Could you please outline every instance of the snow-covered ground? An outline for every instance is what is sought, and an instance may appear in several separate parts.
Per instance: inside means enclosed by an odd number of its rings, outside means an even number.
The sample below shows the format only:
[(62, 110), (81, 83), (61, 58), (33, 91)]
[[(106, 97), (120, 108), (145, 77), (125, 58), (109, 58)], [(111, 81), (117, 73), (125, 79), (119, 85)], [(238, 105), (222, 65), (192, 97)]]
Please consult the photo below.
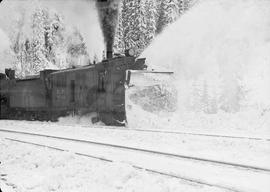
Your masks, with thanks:
[[(58, 147), (65, 147), (73, 151), (79, 150), (78, 152), (93, 154), (104, 157), (113, 157), (117, 163), (106, 163), (82, 157), (78, 157), (71, 153), (54, 151), (50, 149), (35, 147), (30, 145), (13, 142), (2, 139), (0, 144), (1, 174), (6, 174), (7, 183), (15, 184), (18, 191), (47, 191), (51, 190), (62, 191), (68, 191), (77, 187), (79, 191), (85, 191), (85, 189), (95, 189), (94, 191), (179, 191), (209, 191), (216, 190), (216, 188), (207, 188), (200, 186), (192, 186), (176, 180), (137, 170), (131, 167), (130, 163), (138, 162), (142, 165), (150, 166), (164, 170), (168, 169), (173, 172), (173, 167), (178, 167), (175, 171), (182, 170), (180, 174), (199, 178), (202, 180), (211, 181), (225, 186), (234, 184), (237, 189), (243, 189), (243, 191), (266, 191), (270, 189), (267, 185), (270, 175), (267, 173), (262, 176), (257, 176), (256, 172), (252, 173), (225, 169), (203, 166), (187, 161), (180, 164), (171, 160), (164, 164), (164, 159), (158, 157), (154, 158), (131, 154), (126, 159), (124, 154), (116, 153), (106, 149), (76, 146), (70, 145), (64, 142), (47, 141), (37, 138), (29, 141), (33, 142), (47, 144)], [(104, 127), (79, 125), (74, 124), (69, 120), (68, 126), (62, 123), (58, 123), (17, 121), (0, 121), (0, 125), (1, 129), (5, 129), (21, 131), (26, 131), (88, 140), (149, 149), (216, 160), (231, 162), (265, 168), (269, 169), (270, 151), (269, 141), (265, 140), (238, 139), (189, 135), (181, 135), (132, 131), (132, 129), (122, 130)], [(27, 136), (19, 135), (15, 137), (24, 140), (29, 140)], [(1, 137), (12, 137), (7, 134), (1, 133)], [(236, 175), (240, 175), (238, 179), (233, 179)], [(201, 175), (195, 170), (202, 170)], [(226, 183), (219, 183), (223, 179)], [(30, 176), (36, 179), (29, 179)], [(227, 180), (231, 175), (232, 179)], [(261, 184), (262, 187), (256, 187)], [(78, 122), (77, 118), (74, 122)], [(145, 158), (148, 160), (141, 160)]]
[(126, 191), (148, 191), (173, 191), (225, 191), (214, 188), (201, 185), (197, 185), (163, 176), (158, 175), (135, 169), (129, 165), (124, 163), (108, 163), (97, 160), (90, 159), (85, 157), (77, 156), (71, 153), (55, 151), (50, 149), (35, 147), (25, 144), (18, 143), (1, 139), (0, 142), (0, 157), (1, 161), (0, 178), (0, 185), (3, 192), (9, 192), (14, 191), (22, 192), (31, 191), (35, 192), (60, 191), (96, 191)]
[(132, 131), (132, 129), (127, 130), (105, 129), (97, 127), (77, 125), (73, 124), (65, 125), (61, 125), (53, 123), (30, 122), (18, 121), (0, 121), (0, 127), (4, 129), (33, 132), (37, 133), (48, 134), (65, 137), (90, 140), (100, 142), (104, 142), (113, 144), (144, 148), (161, 151), (204, 158), (250, 165), (261, 167), (270, 168), (269, 164), (270, 158), (270, 141), (266, 140), (241, 139), (199, 136), (182, 134), (184, 135), (175, 134), (153, 133)]

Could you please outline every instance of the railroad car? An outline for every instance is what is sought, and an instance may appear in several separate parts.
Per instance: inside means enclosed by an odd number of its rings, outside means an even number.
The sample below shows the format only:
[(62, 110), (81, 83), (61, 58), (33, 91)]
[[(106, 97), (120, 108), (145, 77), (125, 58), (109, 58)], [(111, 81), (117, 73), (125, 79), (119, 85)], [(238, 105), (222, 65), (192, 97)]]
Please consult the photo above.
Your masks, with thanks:
[(145, 59), (135, 59), (135, 57), (127, 56), (123, 57), (110, 58), (97, 64), (62, 70), (47, 70), (41, 71), (39, 75), (29, 77), (22, 79), (15, 79), (15, 71), (8, 69), (5, 74), (0, 74), (0, 96), (1, 106), (0, 119), (47, 120), (56, 121), (59, 117), (71, 114), (76, 114), (81, 115), (85, 113), (95, 112), (99, 115), (93, 120), (96, 121), (100, 120), (107, 125), (124, 125), (126, 120), (125, 101), (125, 85), (128, 79), (127, 70), (142, 70), (146, 68)]

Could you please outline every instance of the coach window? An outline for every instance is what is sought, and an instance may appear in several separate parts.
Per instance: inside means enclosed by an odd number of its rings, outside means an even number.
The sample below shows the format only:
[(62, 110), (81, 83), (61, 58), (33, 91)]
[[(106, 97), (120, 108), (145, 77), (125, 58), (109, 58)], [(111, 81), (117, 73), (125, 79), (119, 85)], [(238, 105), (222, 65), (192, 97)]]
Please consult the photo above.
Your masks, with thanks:
[(98, 89), (99, 92), (105, 92), (105, 73), (104, 72), (100, 72), (99, 74)]

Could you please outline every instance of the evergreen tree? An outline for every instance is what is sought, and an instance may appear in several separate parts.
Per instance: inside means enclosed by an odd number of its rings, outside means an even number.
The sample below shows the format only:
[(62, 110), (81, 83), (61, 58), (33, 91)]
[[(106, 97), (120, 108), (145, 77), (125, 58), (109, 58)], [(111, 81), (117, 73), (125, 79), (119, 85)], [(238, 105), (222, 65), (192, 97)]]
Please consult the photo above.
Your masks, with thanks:
[(178, 0), (162, 0), (159, 6), (159, 13), (157, 27), (157, 33), (159, 33), (168, 25), (173, 22), (178, 18), (179, 14), (178, 8), (179, 8), (178, 4)]
[(30, 63), (31, 67), (32, 68), (34, 73), (37, 73), (45, 68), (48, 61), (46, 57), (48, 51), (46, 49), (46, 45), (45, 36), (48, 26), (48, 20), (49, 14), (48, 16), (48, 11), (44, 9), (38, 8), (34, 13), (32, 17), (32, 28), (33, 32), (32, 43), (32, 62)]
[[(89, 58), (87, 51), (85, 42), (83, 37), (78, 30), (72, 31), (67, 30), (62, 16), (56, 12), (50, 11), (46, 8), (42, 7), (38, 4), (35, 9), (30, 9), (33, 11), (31, 19), (31, 29), (32, 33), (26, 32), (22, 28), (24, 27), (26, 18), (25, 17), (25, 12), (22, 12), (22, 18), (18, 20), (16, 24), (18, 31), (12, 35), (13, 49), (17, 59), (15, 68), (19, 76), (23, 76), (37, 73), (41, 70), (52, 67), (63, 68), (76, 64), (81, 61), (81, 58)], [(184, 13), (193, 1), (189, 0), (120, 0), (120, 8), (114, 43), (114, 52), (121, 53), (130, 48), (135, 48), (137, 57), (151, 42), (157, 33), (161, 32), (165, 27), (176, 20), (180, 15)]]
[(86, 46), (83, 37), (77, 28), (75, 28), (74, 33), (73, 31), (72, 36), (69, 37), (67, 41), (68, 42), (67, 51), (69, 54), (75, 57), (78, 57), (80, 55), (87, 55)]
[[(56, 61), (57, 59), (57, 52), (65, 51), (64, 45), (65, 43), (65, 37), (64, 39), (65, 33), (65, 29), (63, 20), (62, 16), (57, 13), (52, 13), (52, 15), (49, 22), (50, 22), (49, 29), (50, 30), (46, 31), (47, 37), (47, 42), (48, 42), (46, 47), (47, 53), (47, 59), (51, 62), (57, 65)], [(46, 42), (46, 37), (45, 40)]]
[(145, 12), (146, 24), (147, 28), (146, 32), (145, 36), (146, 34), (145, 42), (146, 40), (146, 46), (148, 46), (153, 39), (154, 39), (156, 31), (157, 13), (156, 9), (156, 5), (153, 0), (146, 0), (145, 4), (145, 8), (146, 14)]
[(180, 17), (185, 11), (187, 11), (189, 9), (192, 3), (192, 0), (178, 0), (178, 13)]
[(119, 7), (118, 23), (117, 26), (115, 37), (114, 44), (113, 49), (114, 47), (114, 52), (116, 53), (123, 54), (125, 51), (125, 45), (124, 36), (123, 19), (123, 14), (126, 12), (122, 11), (125, 9), (124, 4), (123, 0), (122, 2), (121, 0)]
[(162, 31), (163, 27), (163, 23), (164, 11), (162, 10), (163, 4), (164, 2), (160, 0), (158, 0), (157, 3), (157, 18), (156, 29), (156, 33), (160, 33)]
[(144, 2), (140, 0), (133, 1), (125, 0), (123, 1), (122, 16), (122, 20), (123, 32), (124, 48), (127, 49), (131, 48), (135, 48), (136, 52), (136, 55), (139, 55), (145, 47), (146, 45), (146, 35), (147, 27), (145, 15), (146, 15), (145, 11)]
[(68, 60), (68, 64), (69, 68), (71, 66), (81, 65), (82, 62), (79, 62), (82, 57), (86, 57), (88, 58), (87, 48), (83, 37), (79, 30), (76, 28), (74, 28), (74, 30), (71, 35), (67, 38), (67, 54), (69, 55)]
[(115, 37), (114, 48), (115, 52), (119, 53), (123, 53), (126, 49), (133, 48), (137, 50), (137, 55), (139, 55), (150, 43), (154, 38), (156, 34), (161, 32), (164, 28), (174, 21), (182, 14), (186, 11), (190, 4), (190, 0), (133, 0), (135, 1), (127, 0), (121, 0), (120, 5), (118, 19), (118, 24), (116, 28), (116, 33)]

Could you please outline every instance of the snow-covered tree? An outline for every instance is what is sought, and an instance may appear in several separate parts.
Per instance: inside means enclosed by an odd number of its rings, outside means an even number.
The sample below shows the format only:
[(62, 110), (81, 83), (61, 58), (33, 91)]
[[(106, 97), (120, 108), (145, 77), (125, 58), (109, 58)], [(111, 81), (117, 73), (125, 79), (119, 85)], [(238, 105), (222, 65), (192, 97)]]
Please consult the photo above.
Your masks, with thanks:
[(178, 0), (178, 12), (180, 16), (191, 7), (194, 0)]
[(156, 29), (157, 15), (156, 5), (155, 1), (151, 0), (146, 0), (145, 4), (145, 8), (146, 26), (147, 26), (146, 31), (146, 45), (149, 45), (150, 43), (154, 38), (156, 33)]
[(66, 42), (67, 46), (68, 62), (68, 66), (82, 65), (86, 63), (85, 62), (81, 60), (89, 59), (87, 51), (87, 48), (83, 37), (79, 30), (76, 28), (74, 28), (74, 30), (68, 37)]
[(157, 26), (157, 32), (159, 33), (168, 25), (176, 20), (179, 16), (179, 4), (178, 0), (162, 0), (159, 6), (159, 14)]
[(115, 51), (118, 52), (122, 53), (127, 49), (131, 48), (135, 48), (136, 52), (136, 55), (139, 55), (146, 46), (147, 42), (146, 38), (147, 36), (147, 24), (145, 6), (145, 2), (141, 0), (131, 1), (127, 0), (123, 0), (121, 4), (120, 5), (120, 11), (121, 9), (119, 16), (117, 30), (115, 39), (115, 43), (114, 48), (119, 51)]
[(49, 14), (47, 10), (41, 8), (37, 8), (32, 16), (32, 31), (33, 29), (32, 37), (32, 60), (30, 64), (32, 69), (34, 73), (37, 73), (45, 68), (48, 62), (48, 58), (46, 57), (49, 53), (48, 54), (49, 43), (46, 37), (46, 33), (48, 33), (50, 29), (49, 28)]
[(125, 48), (124, 33), (123, 20), (123, 16), (124, 12), (122, 11), (127, 7), (123, 7), (126, 5), (122, 2), (124, 1), (121, 1), (119, 6), (118, 23), (116, 30), (116, 32), (114, 42), (113, 49), (114, 47), (114, 52), (117, 53), (123, 54), (125, 52)]
[(125, 15), (124, 26), (125, 34), (126, 34), (124, 38), (126, 46), (126, 48), (132, 48), (136, 47), (137, 50), (141, 48), (142, 47), (144, 43), (145, 21), (143, 15), (144, 10), (142, 10), (143, 8), (141, 4), (141, 0), (138, 0), (134, 1), (127, 1), (127, 5), (128, 9)]
[[(12, 42), (12, 49), (16, 55), (17, 61), (14, 65), (15, 70), (18, 77), (22, 77), (39, 73), (39, 71), (48, 68), (59, 69), (68, 67), (71, 65), (76, 65), (85, 64), (88, 62), (82, 62), (82, 57), (86, 56), (84, 60), (88, 60), (88, 54), (86, 50), (86, 45), (83, 38), (78, 29), (68, 31), (62, 15), (52, 10), (50, 10), (38, 4), (32, 13), (28, 13), (30, 18), (25, 18), (25, 13), (16, 23), (17, 31), (14, 39)], [(29, 20), (29, 23), (25, 23), (25, 20)], [(28, 29), (25, 31), (26, 25)]]
[(126, 49), (133, 48), (137, 50), (137, 56), (147, 47), (157, 34), (161, 32), (166, 26), (173, 22), (182, 14), (188, 9), (190, 0), (133, 0), (135, 1), (127, 0), (121, 0), (120, 3), (119, 8), (118, 23), (116, 29), (115, 39), (114, 46), (114, 51), (117, 53), (123, 53)]

